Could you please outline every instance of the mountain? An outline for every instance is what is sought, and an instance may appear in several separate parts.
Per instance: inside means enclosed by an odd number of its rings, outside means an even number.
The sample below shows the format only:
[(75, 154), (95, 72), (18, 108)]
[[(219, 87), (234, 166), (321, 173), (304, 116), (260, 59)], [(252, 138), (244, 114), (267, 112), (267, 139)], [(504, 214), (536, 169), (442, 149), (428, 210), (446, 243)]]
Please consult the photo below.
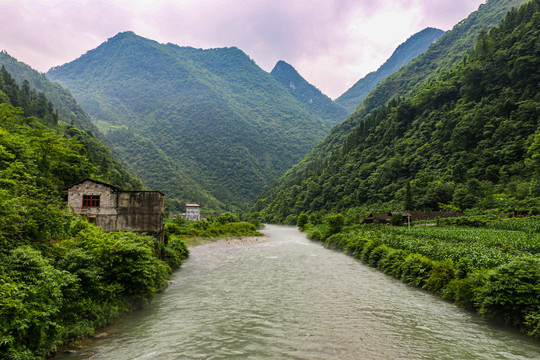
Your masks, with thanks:
[(301, 102), (312, 112), (324, 119), (326, 123), (332, 126), (344, 120), (348, 115), (347, 111), (341, 106), (333, 102), (329, 97), (325, 95), (317, 88), (309, 83), (299, 74), (293, 66), (283, 61), (278, 61), (271, 72), (272, 76), (289, 89), (290, 93)]
[[(90, 117), (83, 110), (70, 93), (59, 85), (51, 82), (44, 76), (27, 65), (18, 61), (5, 52), (0, 52), (0, 64), (2, 68), (2, 74), (4, 85), (10, 93), (10, 105), (26, 108), (24, 115), (30, 116), (27, 101), (23, 99), (28, 96), (32, 99), (39, 98), (41, 103), (50, 109), (54, 109), (54, 117), (48, 116), (47, 120), (56, 132), (62, 132), (64, 137), (75, 139), (83, 145), (86, 155), (93, 163), (97, 167), (95, 175), (99, 179), (128, 190), (144, 188), (142, 182), (133, 176), (130, 172), (114, 153), (109, 150), (107, 140), (92, 123)], [(17, 95), (17, 85), (21, 85), (25, 95)], [(65, 126), (58, 126), (58, 120), (65, 122)], [(43, 115), (43, 111), (39, 114)]]
[[(152, 144), (164, 154), (181, 176), (192, 179), (220, 202), (232, 207), (243, 207), (253, 202), (264, 186), (269, 184), (299, 160), (328, 133), (329, 127), (324, 120), (310, 111), (271, 75), (260, 68), (247, 55), (237, 48), (225, 48), (205, 50), (160, 43), (135, 35), (132, 31), (119, 34), (70, 63), (51, 69), (46, 76), (70, 89), (77, 100), (108, 134), (109, 138), (128, 164), (133, 165), (131, 154), (136, 151), (138, 156), (137, 167), (144, 170), (140, 178), (150, 184), (161, 175), (154, 168), (154, 161), (146, 155), (147, 149), (129, 141), (144, 138), (147, 144)], [(177, 191), (176, 201), (183, 202), (187, 200), (206, 204), (207, 199), (195, 199), (191, 191), (182, 184), (178, 187), (172, 184), (161, 190), (168, 194)], [(138, 136), (130, 136), (125, 129)]]
[(26, 64), (17, 60), (5, 51), (0, 51), (0, 62), (20, 86), (24, 80), (28, 81), (30, 87), (39, 92), (42, 92), (59, 112), (59, 119), (69, 124), (72, 124), (78, 128), (84, 130), (89, 130), (99, 136), (101, 135), (94, 124), (92, 122), (90, 117), (75, 100), (69, 91), (63, 88), (58, 84), (51, 82), (45, 75), (38, 72)]
[(356, 108), (362, 101), (380, 82), (419, 55), (425, 52), (431, 44), (444, 35), (444, 31), (436, 28), (426, 28), (412, 36), (402, 44), (398, 46), (390, 58), (376, 71), (370, 73), (356, 83), (347, 91), (334, 101), (346, 108), (349, 114), (353, 113)]
[[(376, 109), (386, 104), (394, 98), (411, 96), (414, 91), (426, 84), (437, 76), (463, 61), (468, 52), (472, 51), (481, 32), (498, 25), (511, 9), (527, 2), (527, 0), (490, 0), (445, 34), (425, 52), (384, 80), (363, 100), (354, 113), (341, 123), (335, 126), (327, 137), (322, 141), (303, 159), (269, 187), (259, 199), (253, 210), (258, 211), (265, 209), (268, 213), (272, 203), (279, 201), (288, 202), (278, 194), (287, 192), (309, 177), (318, 169), (324, 168), (327, 164), (333, 161), (332, 156), (338, 152), (351, 133), (360, 128), (377, 125), (372, 118), (371, 122), (366, 122), (369, 115), (377, 112)], [(301, 210), (291, 208), (291, 213)], [(306, 191), (298, 187), (296, 191)]]

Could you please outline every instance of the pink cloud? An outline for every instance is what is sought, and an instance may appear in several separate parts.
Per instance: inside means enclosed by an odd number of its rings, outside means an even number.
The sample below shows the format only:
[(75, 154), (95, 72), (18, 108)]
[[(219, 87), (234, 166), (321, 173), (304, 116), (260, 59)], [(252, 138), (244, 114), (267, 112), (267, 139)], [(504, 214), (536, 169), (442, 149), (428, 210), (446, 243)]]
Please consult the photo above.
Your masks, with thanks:
[(131, 30), (139, 35), (159, 41), (204, 48), (236, 46), (243, 50), (268, 72), (280, 58), (290, 63), (304, 76), (331, 97), (337, 97), (361, 77), (381, 65), (397, 46), (411, 35), (427, 26), (433, 26), (448, 29), (478, 7), (482, 0), (392, 0), (383, 2), (374, 0), (208, 0), (156, 1), (131, 0), (1, 0), (0, 14), (9, 14), (0, 23), (0, 48), (41, 71), (74, 59), (119, 32)]

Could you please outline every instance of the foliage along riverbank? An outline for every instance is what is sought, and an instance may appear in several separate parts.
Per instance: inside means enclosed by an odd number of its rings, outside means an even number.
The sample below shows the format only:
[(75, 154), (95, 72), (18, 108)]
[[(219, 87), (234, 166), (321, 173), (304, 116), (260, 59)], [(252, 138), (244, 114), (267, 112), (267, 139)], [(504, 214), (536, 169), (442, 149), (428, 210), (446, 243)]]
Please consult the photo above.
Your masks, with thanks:
[(202, 244), (222, 239), (254, 237), (259, 237), (264, 235), (256, 230), (262, 226), (258, 221), (250, 222), (241, 222), (239, 217), (233, 213), (227, 212), (214, 218), (211, 217), (206, 220), (191, 221), (181, 218), (171, 219), (165, 226), (165, 232), (168, 239), (178, 239), (184, 242), (188, 247)]
[(147, 300), (166, 285), (169, 274), (188, 254), (184, 244), (177, 238), (159, 246), (153, 237), (126, 232), (106, 234), (100, 229), (66, 210), (62, 188), (86, 177), (91, 177), (110, 182), (120, 187), (135, 188), (142, 186), (140, 181), (130, 176), (93, 135), (59, 121), (57, 112), (45, 96), (30, 88), (26, 81), (20, 88), (3, 67), (0, 71), (0, 358), (17, 360), (38, 359), (55, 351), (58, 347), (90, 335), (136, 305)]
[(462, 218), (447, 220), (434, 227), (412, 227), (410, 231), (405, 227), (378, 225), (356, 225), (344, 226), (343, 215), (330, 215), (321, 223), (314, 225), (309, 222), (310, 218), (305, 214), (300, 216), (298, 224), (311, 240), (319, 241), (329, 248), (339, 249), (371, 266), (408, 284), (428, 290), (465, 308), (475, 311), (485, 319), (517, 328), (531, 336), (540, 338), (540, 218), (493, 220)]

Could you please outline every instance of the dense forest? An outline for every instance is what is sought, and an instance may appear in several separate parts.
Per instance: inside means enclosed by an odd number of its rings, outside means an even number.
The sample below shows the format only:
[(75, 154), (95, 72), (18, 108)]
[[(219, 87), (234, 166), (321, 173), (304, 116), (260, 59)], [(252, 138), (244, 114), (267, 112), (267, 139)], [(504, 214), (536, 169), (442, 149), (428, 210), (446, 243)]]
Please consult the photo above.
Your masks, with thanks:
[[(269, 184), (304, 156), (320, 140), (328, 133), (331, 124), (312, 112), (275, 79), (256, 65), (254, 61), (237, 48), (227, 48), (203, 50), (169, 44), (161, 44), (138, 36), (131, 32), (119, 34), (70, 63), (51, 69), (46, 75), (69, 89), (87, 112), (96, 120), (128, 165), (147, 170), (137, 173), (145, 183), (165, 185), (159, 189), (171, 196), (174, 204), (191, 201), (210, 208), (220, 203), (233, 208), (244, 207), (253, 202), (264, 186)], [(159, 163), (171, 163), (169, 172), (151, 171), (156, 158), (146, 158), (145, 153), (157, 154), (154, 150), (145, 148), (144, 143), (161, 151)], [(169, 182), (171, 176), (188, 180), (184, 182)], [(211, 194), (201, 198), (194, 196), (204, 192)]]
[(18, 61), (4, 52), (0, 52), (0, 63), (4, 68), (2, 74), (6, 94), (11, 94), (10, 101), (11, 105), (22, 107), (27, 115), (29, 111), (26, 107), (24, 97), (17, 95), (16, 84), (20, 85), (27, 94), (32, 93), (32, 98), (39, 98), (43, 104), (46, 98), (50, 108), (54, 107), (54, 121), (48, 120), (48, 125), (54, 125), (57, 131), (64, 131), (64, 136), (75, 138), (84, 145), (87, 155), (98, 168), (97, 172), (102, 180), (128, 190), (144, 188), (141, 181), (133, 176), (123, 163), (119, 161), (119, 156), (110, 150), (111, 145), (104, 136), (93, 124), (90, 118), (77, 103), (68, 91), (57, 84), (51, 82), (43, 75), (34, 70), (27, 65)]
[(357, 107), (380, 82), (390, 75), (397, 71), (419, 55), (425, 52), (431, 44), (440, 38), (445, 33), (441, 29), (427, 28), (413, 35), (403, 43), (397, 47), (389, 59), (376, 71), (370, 73), (358, 81), (348, 90), (336, 99), (335, 103), (340, 105), (346, 108), (349, 114), (353, 113)]
[[(490, 0), (455, 26), (452, 30), (447, 32), (435, 43), (430, 46), (427, 51), (416, 58), (380, 83), (359, 105), (355, 112), (344, 121), (333, 128), (328, 136), (321, 142), (303, 159), (270, 187), (276, 188), (267, 192), (276, 194), (297, 184), (299, 178), (307, 178), (314, 169), (323, 167), (335, 150), (341, 147), (351, 132), (364, 121), (369, 114), (398, 96), (409, 96), (417, 89), (428, 82), (442, 72), (448, 70), (462, 60), (464, 56), (472, 50), (482, 29), (489, 29), (497, 25), (502, 21), (509, 10), (527, 1), (525, 0)], [(262, 199), (267, 196), (263, 194)]]
[(187, 251), (180, 240), (170, 241), (166, 247), (158, 247), (154, 238), (127, 232), (107, 234), (85, 220), (65, 210), (65, 200), (61, 189), (86, 177), (94, 177), (125, 188), (141, 186), (140, 182), (128, 174), (114, 168), (115, 164), (106, 148), (88, 132), (82, 131), (58, 120), (58, 112), (44, 94), (36, 92), (25, 80), (20, 88), (3, 66), (0, 72), (0, 352), (2, 359), (38, 359), (65, 343), (93, 333), (94, 329), (105, 325), (130, 308), (134, 302), (146, 299), (164, 286), (171, 271), (169, 264), (179, 266)]
[(486, 210), (495, 209), (505, 212), (540, 213), (540, 103), (538, 85), (540, 81), (540, 24), (539, 1), (532, 1), (519, 9), (510, 11), (500, 26), (479, 35), (475, 50), (452, 68), (442, 73), (407, 98), (398, 97), (373, 111), (346, 137), (342, 146), (331, 153), (328, 160), (310, 169), (309, 177), (298, 176), (285, 187), (276, 186), (268, 190), (255, 207), (266, 219), (278, 222), (283, 221), (291, 214), (303, 212), (329, 211), (340, 212), (363, 206), (388, 210), (417, 209), (437, 210), (441, 208)]

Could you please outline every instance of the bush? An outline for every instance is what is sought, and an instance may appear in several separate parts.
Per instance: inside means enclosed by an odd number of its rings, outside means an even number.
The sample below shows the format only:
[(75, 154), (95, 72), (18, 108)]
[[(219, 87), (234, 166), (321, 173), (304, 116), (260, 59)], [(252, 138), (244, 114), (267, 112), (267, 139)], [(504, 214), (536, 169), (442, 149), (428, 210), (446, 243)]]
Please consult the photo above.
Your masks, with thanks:
[(369, 241), (370, 240), (366, 238), (361, 236), (357, 236), (349, 240), (346, 246), (346, 253), (347, 253), (356, 258), (361, 258), (361, 256), (365, 246)]
[(324, 246), (331, 249), (343, 249), (346, 247), (349, 236), (346, 234), (341, 233), (337, 233), (327, 238), (324, 242)]
[(327, 223), (329, 227), (329, 235), (332, 235), (340, 232), (342, 227), (344, 224), (344, 216), (341, 214), (338, 214), (334, 215), (329, 215), (326, 220)]
[(166, 245), (163, 250), (163, 260), (167, 262), (172, 269), (176, 269), (182, 264), (182, 260), (188, 257), (189, 252), (184, 242), (179, 238), (175, 237), (171, 237)]
[(430, 259), (422, 255), (414, 253), (407, 256), (401, 265), (401, 279), (405, 282), (415, 286), (422, 287), (424, 286), (429, 278), (429, 274), (433, 268), (433, 264)]
[(406, 257), (411, 253), (405, 250), (401, 250), (393, 249), (389, 248), (389, 250), (384, 257), (381, 258), (378, 264), (378, 268), (382, 270), (385, 273), (393, 276), (399, 278), (401, 277), (401, 265), (404, 261)]
[(449, 284), (452, 279), (454, 279), (454, 268), (453, 263), (451, 259), (445, 259), (441, 261), (433, 261), (433, 268), (430, 273), (427, 281), (425, 287), (426, 289), (434, 292), (440, 294), (443, 288)]
[(239, 222), (239, 218), (237, 215), (230, 212), (225, 212), (225, 213), (219, 216), (215, 219), (215, 221), (221, 224), (236, 222)]
[(404, 217), (400, 214), (394, 214), (391, 219), (391, 224), (394, 226), (402, 226), (404, 223)]
[(307, 214), (303, 213), (299, 215), (297, 220), (297, 224), (296, 224), (300, 230), (300, 231), (304, 231), (305, 227), (307, 224), (309, 220), (309, 218)]
[(368, 262), (370, 266), (377, 267), (382, 259), (387, 256), (390, 250), (391, 249), (387, 246), (383, 244), (376, 247), (370, 252)]
[[(528, 257), (518, 258), (506, 264), (500, 266), (489, 272), (483, 285), (477, 289), (475, 299), (480, 315), (487, 319), (494, 320), (502, 320), (504, 324), (524, 327), (527, 318), (534, 323), (535, 316), (540, 310), (540, 259)], [(528, 324), (531, 326), (535, 324)]]

